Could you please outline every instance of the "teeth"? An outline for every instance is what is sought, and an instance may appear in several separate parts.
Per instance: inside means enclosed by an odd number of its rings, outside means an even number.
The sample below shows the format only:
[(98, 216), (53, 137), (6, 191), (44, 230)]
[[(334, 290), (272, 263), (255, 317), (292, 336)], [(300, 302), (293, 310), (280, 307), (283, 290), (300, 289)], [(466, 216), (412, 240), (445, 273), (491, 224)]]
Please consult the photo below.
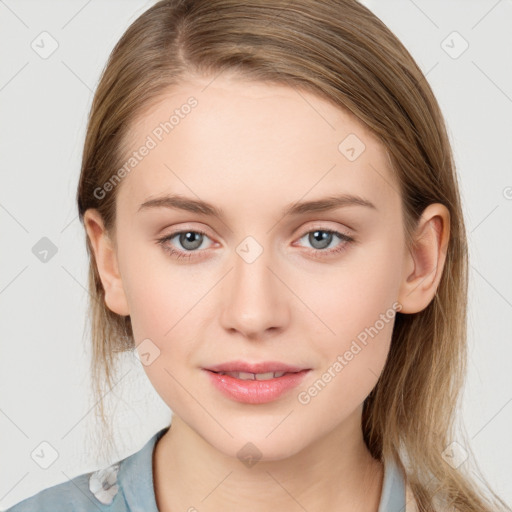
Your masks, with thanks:
[(220, 375), (226, 375), (242, 380), (270, 380), (270, 379), (282, 377), (286, 372), (281, 371), (279, 372), (274, 372), (260, 373), (256, 374), (247, 372), (219, 372)]
[(267, 372), (269, 373), (255, 374), (248, 374), (250, 375), (254, 375), (255, 380), (266, 380), (274, 378), (282, 377), (286, 372)]

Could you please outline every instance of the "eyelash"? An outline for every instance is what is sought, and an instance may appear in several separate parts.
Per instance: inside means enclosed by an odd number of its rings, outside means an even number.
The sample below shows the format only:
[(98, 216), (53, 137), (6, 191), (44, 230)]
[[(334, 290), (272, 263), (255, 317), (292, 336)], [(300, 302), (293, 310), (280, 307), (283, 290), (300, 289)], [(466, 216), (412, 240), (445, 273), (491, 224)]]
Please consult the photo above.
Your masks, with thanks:
[[(329, 256), (340, 253), (347, 249), (347, 245), (355, 241), (355, 239), (343, 233), (329, 229), (323, 229), (318, 227), (304, 233), (299, 239), (300, 240), (305, 236), (316, 231), (324, 232), (329, 234), (333, 234), (339, 237), (344, 243), (340, 244), (337, 248), (328, 250), (322, 249), (311, 249), (308, 251), (314, 258), (322, 259), (326, 253)], [(192, 233), (201, 234), (209, 238), (207, 233), (199, 229), (190, 229), (186, 230), (177, 231), (157, 240), (157, 243), (163, 247), (164, 251), (168, 253), (169, 255), (178, 259), (186, 258), (187, 259), (195, 257), (194, 253), (201, 252), (197, 250), (193, 251), (183, 251), (177, 250), (165, 243), (178, 235), (191, 232)]]

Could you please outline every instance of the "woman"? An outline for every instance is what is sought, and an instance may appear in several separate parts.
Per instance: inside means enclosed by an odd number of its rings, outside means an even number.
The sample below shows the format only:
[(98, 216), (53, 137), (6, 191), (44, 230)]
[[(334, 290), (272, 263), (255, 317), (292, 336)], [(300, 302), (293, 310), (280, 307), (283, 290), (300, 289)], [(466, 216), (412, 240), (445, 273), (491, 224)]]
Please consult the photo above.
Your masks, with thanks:
[(406, 49), (375, 15), (355, 1), (244, 2), (187, 0), (158, 2), (132, 24), (113, 51), (96, 92), (90, 116), (77, 199), (89, 251), (94, 375), (98, 396), (112, 386), (116, 352), (135, 350), (153, 387), (173, 411), (172, 425), (158, 432), (139, 452), (105, 469), (46, 490), (10, 509), (16, 512), (32, 508), (59, 510), (178, 510), (285, 509), (354, 511), (443, 510), (475, 511), (508, 510), (498, 496), (491, 503), (463, 471), (470, 448), (454, 430), (453, 417), (463, 379), (466, 344), (467, 247), (456, 174), (442, 114), (427, 81)]

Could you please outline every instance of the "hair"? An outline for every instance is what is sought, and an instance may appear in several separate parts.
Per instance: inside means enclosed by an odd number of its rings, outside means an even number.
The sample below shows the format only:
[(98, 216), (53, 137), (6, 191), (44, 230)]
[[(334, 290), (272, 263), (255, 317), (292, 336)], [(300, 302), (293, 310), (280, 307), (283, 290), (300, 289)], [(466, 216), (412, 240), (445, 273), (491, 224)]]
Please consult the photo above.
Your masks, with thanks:
[[(434, 298), (424, 310), (413, 314), (397, 313), (388, 358), (377, 384), (364, 402), (362, 424), (364, 440), (372, 456), (379, 460), (390, 457), (404, 471), (420, 511), (436, 511), (447, 505), (461, 511), (484, 511), (511, 510), (492, 490), (487, 497), (469, 477), (468, 462), (457, 469), (445, 461), (443, 453), (456, 438), (470, 455), (472, 450), (462, 433), (455, 433), (455, 418), (466, 373), (468, 266), (467, 241), (454, 161), (443, 116), (429, 84), (407, 49), (378, 17), (355, 0), (249, 0), (174, 0), (157, 2), (133, 22), (115, 46), (104, 69), (91, 106), (77, 195), (80, 222), (89, 207), (99, 210), (108, 233), (115, 233), (117, 187), (100, 199), (94, 191), (108, 182), (126, 159), (128, 129), (173, 87), (192, 76), (213, 76), (228, 71), (241, 79), (283, 85), (313, 93), (352, 114), (377, 136), (387, 152), (401, 196), (406, 242), (412, 248), (414, 229), (429, 203), (443, 203), (450, 212), (450, 236), (443, 273)], [(91, 376), (105, 433), (108, 429), (101, 398), (104, 390), (112, 389), (116, 372), (116, 354), (135, 349), (130, 317), (118, 315), (108, 309), (90, 240), (85, 236), (88, 255), (92, 349)]]

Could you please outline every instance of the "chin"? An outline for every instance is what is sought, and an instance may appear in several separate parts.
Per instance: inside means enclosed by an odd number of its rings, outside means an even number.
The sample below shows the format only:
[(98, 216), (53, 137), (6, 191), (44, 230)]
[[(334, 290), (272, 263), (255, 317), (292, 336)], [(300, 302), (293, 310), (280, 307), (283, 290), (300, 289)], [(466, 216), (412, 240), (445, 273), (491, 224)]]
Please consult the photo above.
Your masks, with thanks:
[(269, 429), (265, 428), (260, 432), (252, 429), (242, 430), (239, 432), (229, 430), (233, 437), (227, 436), (222, 436), (222, 439), (204, 439), (214, 448), (229, 457), (238, 459), (248, 467), (251, 467), (259, 462), (267, 462), (284, 460), (295, 455), (307, 444), (304, 439), (297, 439), (289, 432), (285, 430), (280, 434), (275, 433), (269, 434), (275, 426)]

